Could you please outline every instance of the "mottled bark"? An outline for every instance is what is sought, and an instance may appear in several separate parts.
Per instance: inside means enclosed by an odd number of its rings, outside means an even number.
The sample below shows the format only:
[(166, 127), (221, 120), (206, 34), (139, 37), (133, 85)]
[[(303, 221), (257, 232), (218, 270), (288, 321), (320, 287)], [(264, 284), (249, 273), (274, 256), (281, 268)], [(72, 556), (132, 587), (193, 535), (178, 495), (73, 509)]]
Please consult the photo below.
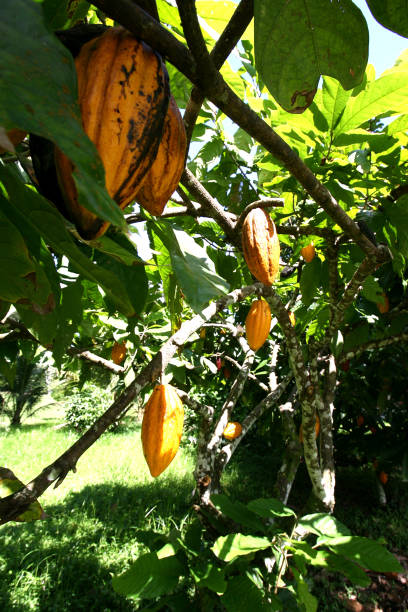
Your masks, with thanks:
[(290, 399), (279, 408), (282, 420), (282, 430), (286, 443), (281, 466), (278, 472), (274, 488), (274, 494), (282, 503), (286, 504), (288, 500), (303, 452), (294, 420), (294, 415), (296, 411), (296, 406), (293, 396), (297, 393), (295, 388), (291, 394)]

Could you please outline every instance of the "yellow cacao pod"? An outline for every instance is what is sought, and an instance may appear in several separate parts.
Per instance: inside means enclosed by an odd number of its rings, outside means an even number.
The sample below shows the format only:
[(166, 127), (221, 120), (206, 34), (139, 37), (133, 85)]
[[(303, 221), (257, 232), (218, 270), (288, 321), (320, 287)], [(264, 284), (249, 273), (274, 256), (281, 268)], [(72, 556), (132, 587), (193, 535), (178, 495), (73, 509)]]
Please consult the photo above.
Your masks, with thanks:
[(312, 261), (314, 259), (315, 255), (315, 249), (314, 244), (312, 241), (311, 243), (301, 249), (301, 254), (304, 260), (308, 263)]
[(165, 470), (174, 458), (178, 450), (183, 428), (184, 410), (181, 400), (172, 386), (164, 384), (160, 384), (155, 387), (145, 407), (142, 425), (141, 436), (144, 455), (152, 476), (157, 477)]
[(121, 343), (115, 342), (112, 348), (111, 355), (111, 359), (116, 365), (120, 365), (124, 359), (126, 355), (126, 344), (125, 342)]
[[(97, 149), (105, 170), (105, 183), (108, 192), (122, 210), (134, 200), (148, 171), (153, 163), (161, 140), (169, 98), (168, 75), (162, 59), (149, 46), (135, 38), (122, 27), (109, 29), (102, 35), (84, 44), (75, 60), (78, 82), (79, 102), (84, 130)], [(76, 187), (72, 176), (73, 165), (61, 150), (56, 149), (55, 158), (58, 179), (71, 220), (76, 226), (81, 236), (86, 239), (93, 239), (102, 235), (109, 225), (79, 203)]]
[(295, 314), (291, 311), (289, 311), (288, 314), (290, 322), (293, 325), (291, 326), (295, 326), (296, 324), (296, 319)]
[(244, 257), (249, 269), (256, 279), (267, 285), (272, 285), (278, 275), (279, 267), (280, 248), (279, 241), (274, 223), (269, 214), (264, 210), (260, 208), (255, 208), (249, 212), (244, 221), (242, 231), (242, 245)]
[(161, 215), (169, 199), (178, 186), (185, 165), (186, 149), (187, 142), (184, 124), (175, 99), (171, 95), (167, 113), (164, 123), (163, 134), (156, 157), (146, 176), (136, 197), (137, 202), (153, 215)]
[(246, 338), (251, 349), (255, 351), (259, 349), (265, 342), (269, 334), (271, 322), (271, 313), (269, 305), (265, 300), (260, 299), (253, 302), (246, 318), (245, 324)]
[(224, 438), (229, 439), (227, 440), (232, 440), (236, 438), (241, 435), (242, 431), (242, 427), (240, 423), (238, 422), (229, 422), (224, 430), (223, 434)]

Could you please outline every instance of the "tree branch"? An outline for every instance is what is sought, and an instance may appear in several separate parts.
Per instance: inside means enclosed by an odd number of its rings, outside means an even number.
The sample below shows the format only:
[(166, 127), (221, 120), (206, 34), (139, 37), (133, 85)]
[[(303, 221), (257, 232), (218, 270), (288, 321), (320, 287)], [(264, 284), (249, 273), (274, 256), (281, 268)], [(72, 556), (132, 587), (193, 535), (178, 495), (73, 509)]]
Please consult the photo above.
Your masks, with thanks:
[(207, 306), (201, 313), (181, 325), (180, 329), (163, 344), (160, 350), (105, 412), (76, 442), (21, 490), (0, 500), (0, 525), (13, 519), (17, 516), (31, 503), (37, 499), (55, 481), (57, 487), (71, 470), (75, 471), (78, 460), (85, 452), (108, 428), (111, 424), (124, 416), (133, 401), (145, 386), (157, 380), (177, 350), (188, 340), (189, 336), (199, 329), (204, 323), (229, 305), (240, 301), (255, 292), (255, 285), (250, 285), (232, 292)]
[[(388, 252), (381, 251), (361, 232), (358, 226), (338, 204), (329, 191), (284, 140), (261, 118), (231, 90), (214, 66), (213, 62), (208, 60), (208, 53), (203, 42), (201, 31), (197, 25), (198, 21), (190, 2), (179, 2), (180, 16), (182, 17), (184, 32), (189, 43), (198, 57), (194, 58), (190, 51), (171, 34), (130, 0), (95, 0), (94, 5), (116, 20), (163, 55), (197, 86), (201, 89), (203, 94), (237, 124), (270, 152), (296, 178), (306, 191), (325, 211), (354, 241), (369, 256), (381, 261), (389, 256)], [(190, 23), (187, 18), (192, 18)]]

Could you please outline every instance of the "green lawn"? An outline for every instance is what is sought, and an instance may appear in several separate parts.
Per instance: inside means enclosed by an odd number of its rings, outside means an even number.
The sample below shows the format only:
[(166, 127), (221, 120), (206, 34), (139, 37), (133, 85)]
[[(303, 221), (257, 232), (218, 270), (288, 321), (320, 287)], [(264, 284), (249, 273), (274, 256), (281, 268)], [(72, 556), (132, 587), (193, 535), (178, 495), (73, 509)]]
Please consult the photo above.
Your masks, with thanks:
[[(62, 612), (71, 611), (107, 612), (141, 610), (136, 604), (115, 594), (111, 587), (111, 574), (123, 572), (142, 551), (159, 546), (160, 537), (174, 527), (183, 525), (191, 514), (191, 496), (193, 489), (193, 457), (182, 447), (168, 469), (157, 479), (151, 478), (142, 453), (139, 425), (134, 417), (128, 417), (123, 429), (115, 433), (107, 433), (85, 453), (78, 463), (76, 473), (70, 473), (59, 488), (46, 490), (40, 501), (48, 516), (47, 520), (24, 524), (10, 523), (0, 527), (0, 612), (25, 612), (29, 610)], [(338, 477), (336, 515), (356, 534), (382, 539), (389, 549), (408, 550), (408, 485), (392, 478), (387, 487), (390, 503), (384, 508), (378, 507), (370, 473), (352, 469), (340, 471)], [(28, 482), (79, 437), (65, 427), (58, 428), (62, 418), (53, 408), (43, 411), (19, 430), (11, 432), (0, 426), (0, 464), (13, 470), (22, 481)], [(240, 448), (228, 468), (223, 482), (224, 490), (233, 498), (245, 502), (256, 497), (269, 497), (279, 459), (273, 449), (252, 447)], [(298, 512), (306, 501), (310, 485), (303, 463), (289, 502)], [(314, 592), (321, 600), (321, 610), (342, 610), (344, 605), (331, 601), (334, 585), (326, 581)], [(338, 580), (338, 588), (345, 591), (344, 580)], [(326, 600), (331, 602), (329, 609), (322, 603)]]
[[(152, 479), (145, 464), (140, 441), (140, 427), (134, 424), (128, 426), (124, 432), (105, 434), (78, 462), (76, 474), (70, 473), (58, 489), (50, 488), (41, 498), (41, 503), (48, 516), (47, 520), (24, 524), (10, 523), (0, 527), (0, 610), (21, 612), (29, 610), (54, 611), (94, 611), (134, 610), (138, 608), (130, 601), (121, 598), (112, 591), (110, 579), (112, 573), (122, 571), (157, 534), (166, 533), (174, 520), (179, 525), (189, 511), (193, 485), (193, 461), (187, 453), (179, 452), (169, 468), (159, 479)], [(78, 436), (64, 429), (54, 429), (52, 419), (45, 422), (31, 423), (12, 433), (0, 429), (1, 464), (13, 470), (20, 479), (27, 482), (64, 451)]]

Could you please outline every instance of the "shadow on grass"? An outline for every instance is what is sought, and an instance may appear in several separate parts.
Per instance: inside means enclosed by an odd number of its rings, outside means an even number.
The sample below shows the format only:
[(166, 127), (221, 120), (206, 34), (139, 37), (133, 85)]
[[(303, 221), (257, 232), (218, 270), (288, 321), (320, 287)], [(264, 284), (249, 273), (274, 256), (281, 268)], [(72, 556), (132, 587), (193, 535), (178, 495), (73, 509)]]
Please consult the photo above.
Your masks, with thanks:
[(149, 548), (158, 549), (163, 543), (163, 535), (182, 522), (191, 507), (192, 477), (179, 478), (168, 477), (147, 484), (137, 484), (133, 487), (117, 484), (99, 484), (86, 486), (79, 492), (69, 494), (63, 503), (47, 506), (48, 519), (27, 524), (8, 524), (0, 528), (0, 609), (9, 612), (24, 612), (32, 608), (42, 612), (61, 611), (67, 612), (88, 611), (102, 612), (139, 610), (137, 604), (114, 593), (111, 586), (111, 575), (125, 570), (130, 561)]

